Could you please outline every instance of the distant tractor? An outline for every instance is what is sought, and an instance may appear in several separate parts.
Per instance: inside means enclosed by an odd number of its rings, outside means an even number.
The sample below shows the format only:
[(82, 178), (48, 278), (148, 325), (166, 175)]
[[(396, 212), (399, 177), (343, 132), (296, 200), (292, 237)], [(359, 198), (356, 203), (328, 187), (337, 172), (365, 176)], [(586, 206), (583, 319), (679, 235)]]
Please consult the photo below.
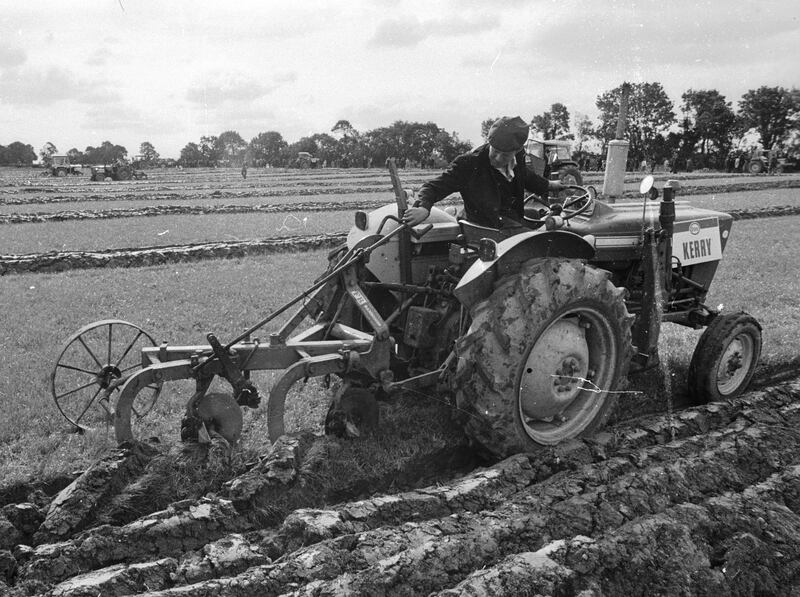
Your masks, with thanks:
[(559, 180), (566, 185), (581, 185), (583, 182), (578, 163), (571, 158), (571, 142), (564, 140), (545, 140), (529, 139), (525, 146), (526, 155), (529, 163), (537, 174), (551, 180)]
[(123, 162), (116, 162), (116, 163), (104, 165), (96, 165), (91, 167), (91, 181), (103, 181), (108, 179), (115, 181), (123, 181), (133, 179), (137, 180), (148, 178), (145, 172), (133, 169), (130, 165)]
[(298, 152), (298, 156), (296, 162), (297, 167), (302, 169), (315, 168), (318, 166), (319, 158), (315, 157), (309, 152)]
[(68, 175), (82, 175), (83, 173), (81, 165), (75, 165), (71, 164), (68, 156), (64, 155), (52, 155), (50, 163), (45, 174), (49, 174), (53, 176), (63, 177)]
[(754, 151), (746, 165), (747, 171), (752, 174), (760, 174), (769, 170), (769, 160), (764, 151), (760, 150)]

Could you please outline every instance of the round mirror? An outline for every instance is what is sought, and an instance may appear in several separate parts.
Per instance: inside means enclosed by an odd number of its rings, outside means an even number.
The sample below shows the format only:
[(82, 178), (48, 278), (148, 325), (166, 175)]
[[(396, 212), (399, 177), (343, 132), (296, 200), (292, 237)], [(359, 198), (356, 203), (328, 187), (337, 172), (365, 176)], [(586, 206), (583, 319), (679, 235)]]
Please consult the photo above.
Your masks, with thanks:
[(647, 194), (654, 185), (654, 178), (652, 175), (648, 175), (641, 181), (639, 190), (641, 194)]

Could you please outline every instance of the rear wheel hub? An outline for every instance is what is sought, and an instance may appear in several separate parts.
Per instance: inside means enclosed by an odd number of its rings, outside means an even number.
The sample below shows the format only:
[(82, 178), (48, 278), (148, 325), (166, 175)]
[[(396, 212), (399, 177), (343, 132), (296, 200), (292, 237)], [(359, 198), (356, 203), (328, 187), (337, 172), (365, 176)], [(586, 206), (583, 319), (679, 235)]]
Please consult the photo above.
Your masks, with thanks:
[(571, 404), (581, 391), (589, 369), (589, 352), (583, 330), (574, 318), (565, 318), (555, 322), (544, 331), (531, 350), (522, 373), (519, 391), (521, 412), (528, 418), (537, 420), (550, 421), (557, 417)]

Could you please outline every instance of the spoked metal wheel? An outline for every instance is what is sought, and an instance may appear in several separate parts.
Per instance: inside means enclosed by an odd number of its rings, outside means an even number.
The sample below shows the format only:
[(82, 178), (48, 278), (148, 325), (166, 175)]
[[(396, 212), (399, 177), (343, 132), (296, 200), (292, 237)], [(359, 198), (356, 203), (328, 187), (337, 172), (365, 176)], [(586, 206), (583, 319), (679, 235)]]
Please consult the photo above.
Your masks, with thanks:
[[(111, 423), (114, 411), (113, 400), (128, 377), (141, 368), (141, 349), (146, 346), (156, 346), (153, 338), (138, 326), (121, 320), (103, 320), (85, 326), (68, 338), (60, 352), (51, 375), (51, 391), (57, 407), (67, 420), (80, 431), (97, 425)], [(158, 399), (163, 384), (159, 382), (151, 385), (140, 392), (132, 409), (132, 414), (139, 419), (148, 414)]]

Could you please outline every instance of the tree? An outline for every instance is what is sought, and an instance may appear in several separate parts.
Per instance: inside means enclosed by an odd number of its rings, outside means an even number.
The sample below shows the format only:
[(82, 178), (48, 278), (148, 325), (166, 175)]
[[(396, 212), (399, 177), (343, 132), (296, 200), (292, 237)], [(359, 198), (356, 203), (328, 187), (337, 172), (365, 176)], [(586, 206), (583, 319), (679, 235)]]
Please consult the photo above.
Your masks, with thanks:
[(575, 113), (572, 124), (571, 129), (573, 137), (576, 142), (576, 146), (574, 150), (579, 153), (583, 151), (583, 145), (588, 141), (594, 137), (594, 125), (587, 115), (580, 113)]
[[(627, 131), (630, 144), (629, 157), (636, 163), (645, 158), (654, 159), (653, 153), (659, 142), (655, 138), (662, 135), (676, 121), (672, 102), (666, 94), (661, 84), (657, 83), (629, 83), (630, 92), (628, 98)], [(600, 111), (600, 124), (597, 130), (598, 136), (606, 143), (615, 137), (623, 85), (597, 97), (596, 105)]]
[(763, 148), (771, 148), (774, 143), (784, 141), (793, 124), (793, 119), (797, 118), (797, 113), (800, 109), (800, 102), (796, 88), (788, 91), (782, 87), (771, 87), (763, 86), (756, 90), (749, 90), (739, 102), (738, 127), (743, 132), (752, 128), (757, 129)]
[(0, 165), (19, 166), (30, 166), (32, 162), (36, 160), (37, 156), (32, 146), (18, 141), (14, 141), (6, 147), (0, 146)]
[(217, 136), (201, 136), (200, 141), (199, 148), (203, 156), (200, 165), (208, 167), (216, 167), (219, 163), (221, 156), (220, 148)]
[(684, 128), (688, 136), (687, 140), (694, 141), (693, 145), (700, 144), (700, 153), (704, 155), (714, 150), (718, 157), (726, 156), (730, 148), (735, 121), (735, 117), (730, 103), (725, 101), (725, 97), (715, 90), (694, 90), (690, 89), (682, 95), (682, 108), (686, 116), (686, 120)]
[(531, 127), (546, 139), (556, 139), (560, 135), (567, 133), (569, 130), (570, 117), (568, 109), (562, 103), (554, 103), (549, 110), (540, 115), (534, 116), (531, 121)]
[(489, 118), (482, 121), (481, 126), (481, 133), (482, 137), (485, 141), (488, 140), (488, 133), (491, 127), (500, 117), (495, 117), (493, 118)]
[(180, 155), (179, 162), (182, 166), (189, 167), (197, 167), (204, 162), (205, 156), (197, 143), (190, 142), (181, 150)]
[(48, 141), (42, 147), (39, 153), (39, 155), (44, 166), (49, 167), (52, 163), (52, 156), (58, 152), (57, 148), (53, 143)]
[(316, 147), (315, 151), (311, 153), (320, 160), (320, 166), (323, 161), (329, 163), (333, 162), (339, 155), (339, 142), (333, 137), (326, 133), (318, 133), (311, 136), (310, 138), (314, 143)]
[(151, 143), (147, 141), (141, 143), (139, 153), (141, 163), (145, 165), (152, 166), (156, 164), (160, 156)]
[(215, 147), (218, 153), (220, 161), (224, 164), (238, 167), (243, 164), (248, 146), (238, 132), (230, 130), (222, 133), (216, 139)]
[(86, 161), (84, 153), (80, 151), (76, 148), (71, 148), (66, 154), (71, 164), (76, 164), (74, 165), (82, 164)]
[(116, 145), (108, 141), (104, 141), (101, 146), (96, 148), (91, 146), (87, 147), (84, 152), (85, 161), (91, 164), (110, 164), (117, 161), (125, 161), (128, 153), (124, 146)]
[(249, 151), (251, 159), (254, 165), (263, 167), (269, 164), (275, 165), (279, 162), (281, 151), (285, 149), (288, 145), (279, 132), (273, 131), (269, 131), (260, 133), (250, 141)]
[(467, 152), (472, 149), (472, 144), (467, 141), (461, 141), (455, 131), (451, 133), (442, 130), (436, 135), (435, 144), (435, 153), (437, 157), (448, 163), (452, 161), (459, 155)]
[(354, 136), (358, 134), (356, 130), (349, 121), (344, 119), (341, 119), (336, 122), (336, 124), (332, 127), (331, 132), (340, 134), (344, 138), (350, 136)]

